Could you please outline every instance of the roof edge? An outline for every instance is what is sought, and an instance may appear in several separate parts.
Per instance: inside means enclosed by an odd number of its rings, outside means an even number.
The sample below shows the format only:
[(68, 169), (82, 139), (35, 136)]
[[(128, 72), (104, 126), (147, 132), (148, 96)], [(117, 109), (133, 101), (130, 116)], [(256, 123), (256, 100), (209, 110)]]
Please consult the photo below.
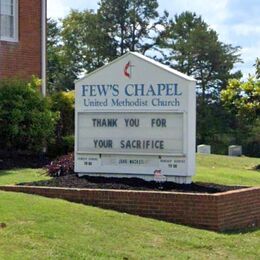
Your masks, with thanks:
[(91, 72), (87, 74), (81, 78), (74, 81), (75, 84), (81, 81), (95, 73), (102, 70), (116, 62), (131, 54), (133, 54), (133, 52), (128, 52), (110, 62)]
[(185, 80), (196, 82), (196, 79), (183, 73), (171, 68), (170, 67), (159, 62), (142, 54), (137, 52), (132, 52), (130, 51), (126, 53), (110, 62), (95, 70), (87, 74), (81, 78), (74, 81), (75, 85), (93, 74), (104, 69), (109, 66), (113, 64), (126, 57), (126, 56), (133, 55), (140, 59), (144, 60), (156, 66), (169, 72), (170, 73), (174, 74), (179, 77)]

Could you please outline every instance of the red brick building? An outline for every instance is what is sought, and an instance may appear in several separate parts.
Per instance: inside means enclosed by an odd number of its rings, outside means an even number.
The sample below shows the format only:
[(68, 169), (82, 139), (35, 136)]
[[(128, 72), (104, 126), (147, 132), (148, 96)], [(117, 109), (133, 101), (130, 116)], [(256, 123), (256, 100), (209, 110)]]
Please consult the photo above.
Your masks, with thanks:
[(42, 79), (43, 83), (42, 91), (45, 95), (45, 84), (46, 64), (45, 60), (46, 46), (46, 0), (0, 0), (0, 79), (3, 78), (15, 77), (28, 78), (34, 75)]

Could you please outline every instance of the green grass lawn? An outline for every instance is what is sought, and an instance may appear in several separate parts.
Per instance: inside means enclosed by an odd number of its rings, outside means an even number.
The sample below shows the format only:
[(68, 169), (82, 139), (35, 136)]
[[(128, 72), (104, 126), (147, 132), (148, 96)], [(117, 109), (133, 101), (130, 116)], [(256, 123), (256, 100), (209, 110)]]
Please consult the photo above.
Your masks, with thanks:
[(50, 179), (50, 177), (46, 176), (45, 172), (41, 169), (16, 169), (12, 170), (0, 171), (0, 185), (8, 185), (15, 184), (23, 182), (28, 182), (42, 180)]
[[(259, 259), (260, 253), (260, 230), (251, 230), (241, 233), (219, 233), (196, 229), (155, 220), (143, 218), (68, 202), (56, 199), (50, 199), (31, 195), (14, 193), (0, 192), (0, 223), (6, 223), (7, 227), (0, 229), (0, 259), (139, 259)], [(196, 181), (214, 182), (226, 184), (247, 185), (260, 185), (260, 172), (248, 170), (260, 163), (260, 159), (242, 158), (234, 158), (210, 155), (212, 156), (197, 156), (198, 163)], [(37, 180), (48, 178), (42, 174), (42, 170), (22, 169), (24, 170), (0, 171), (0, 185)]]
[(37, 196), (22, 194), (0, 192), (0, 222), (5, 222), (8, 226), (0, 231), (0, 259), (127, 259), (252, 259), (259, 259), (260, 251), (260, 231), (254, 231), (238, 234), (221, 234), (168, 223), (95, 208), (55, 199), (44, 198)]
[(215, 155), (197, 155), (197, 169), (196, 176), (192, 179), (195, 181), (205, 182), (209, 182), (228, 185), (241, 185), (256, 186), (260, 186), (260, 171), (252, 170), (255, 166), (260, 164), (260, 158), (238, 157), (234, 157)]

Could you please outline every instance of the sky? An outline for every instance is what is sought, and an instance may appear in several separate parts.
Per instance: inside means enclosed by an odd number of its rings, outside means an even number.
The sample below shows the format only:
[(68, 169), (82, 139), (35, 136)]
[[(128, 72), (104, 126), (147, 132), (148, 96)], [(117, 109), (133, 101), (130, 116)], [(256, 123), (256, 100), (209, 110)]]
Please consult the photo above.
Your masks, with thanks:
[[(241, 69), (245, 80), (250, 72), (251, 75), (255, 72), (253, 65), (255, 62), (256, 57), (260, 57), (260, 0), (158, 0), (159, 8), (159, 13), (162, 14), (164, 10), (168, 11), (171, 17), (184, 11), (191, 11), (201, 16), (208, 25), (217, 32), (221, 41), (227, 44), (231, 44), (234, 46), (241, 46), (241, 57), (244, 63), (236, 65), (236, 69)], [(47, 16), (55, 19), (62, 18), (68, 14), (72, 8), (79, 10), (90, 9), (97, 10), (99, 0), (48, 0)]]

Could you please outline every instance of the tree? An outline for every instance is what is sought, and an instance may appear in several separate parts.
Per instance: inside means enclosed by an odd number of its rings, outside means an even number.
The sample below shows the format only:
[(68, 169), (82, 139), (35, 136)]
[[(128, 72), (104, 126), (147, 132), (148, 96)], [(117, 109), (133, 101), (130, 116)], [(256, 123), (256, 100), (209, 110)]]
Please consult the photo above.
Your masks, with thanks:
[(48, 18), (47, 23), (47, 87), (48, 93), (69, 89), (73, 86), (73, 82), (75, 79), (74, 75), (70, 73), (69, 65), (63, 51), (63, 44), (61, 36), (61, 30), (60, 26), (57, 21)]
[(47, 74), (48, 90), (50, 93), (63, 90), (69, 90), (74, 88), (74, 81), (81, 73), (88, 73), (105, 64), (116, 56), (116, 47), (113, 40), (101, 29), (99, 16), (92, 11), (86, 10), (82, 12), (72, 10), (70, 14), (61, 21), (61, 25), (56, 21), (49, 19), (48, 22), (48, 32), (47, 45), (48, 59)]
[(160, 36), (160, 46), (163, 48), (167, 48), (169, 52), (164, 55), (164, 62), (181, 71), (196, 78), (198, 86), (198, 94), (202, 97), (202, 101), (206, 103), (206, 99), (218, 99), (219, 92), (226, 84), (231, 75), (233, 76), (231, 72), (235, 63), (240, 61), (238, 52), (239, 48), (223, 43), (219, 41), (217, 33), (204, 22), (200, 16), (190, 12), (185, 12), (179, 15), (175, 15), (175, 18), (170, 20), (165, 31), (162, 32)]
[(128, 51), (139, 51), (144, 53), (153, 46), (155, 45), (154, 36), (157, 30), (157, 25), (161, 23), (164, 18), (159, 18), (159, 15), (157, 11), (158, 5), (157, 0), (101, 0), (99, 3), (98, 13), (102, 22), (102, 26), (107, 33), (111, 38), (116, 40), (119, 53), (121, 55)]
[(227, 82), (230, 77), (241, 77), (241, 73), (236, 71), (235, 75), (231, 72), (235, 63), (240, 61), (238, 52), (239, 48), (223, 43), (219, 41), (217, 33), (204, 22), (200, 16), (190, 12), (185, 12), (179, 15), (175, 15), (174, 19), (169, 20), (165, 30), (160, 33), (159, 40), (159, 45), (163, 50), (164, 55), (162, 61), (176, 69), (186, 74), (194, 76), (197, 81), (197, 113), (198, 117), (197, 132), (198, 142), (206, 142), (210, 137), (213, 130), (211, 125), (215, 124), (216, 117), (209, 118), (209, 106), (214, 107), (215, 102), (220, 102), (219, 97), (220, 91), (226, 86)]
[(254, 121), (260, 116), (260, 81), (251, 77), (245, 82), (235, 79), (231, 79), (228, 83), (227, 89), (221, 91), (221, 98), (225, 105), (231, 113), (234, 113), (239, 120), (237, 121), (241, 123), (243, 122), (246, 123), (247, 127), (251, 126)]
[(72, 73), (75, 79), (81, 73), (88, 73), (103, 65), (115, 57), (115, 48), (114, 41), (105, 33), (103, 29), (100, 25), (100, 21), (99, 16), (90, 10), (86, 10), (82, 12), (72, 10), (70, 14), (61, 22), (63, 22), (61, 34), (63, 43), (63, 51), (70, 68), (70, 72)]
[(162, 24), (167, 14), (162, 18), (158, 18), (158, 14), (156, 10), (158, 6), (157, 0), (124, 0), (120, 1), (110, 0), (101, 0), (98, 12), (87, 10), (81, 12), (74, 10), (59, 23), (53, 20), (48, 20), (48, 39), (47, 43), (48, 49), (48, 91), (52, 92), (72, 89), (74, 84), (74, 80), (84, 73), (88, 73), (96, 69), (129, 50), (135, 51), (136, 50), (144, 52), (156, 45), (156, 33), (158, 30), (157, 25)]
[[(221, 91), (221, 99), (225, 107), (230, 114), (234, 115), (234, 119), (230, 127), (233, 131), (236, 141), (241, 143), (242, 142), (246, 149), (245, 150), (249, 155), (260, 156), (260, 137), (259, 133), (260, 127), (260, 81), (256, 77), (250, 76), (246, 82), (237, 79), (233, 79), (229, 80), (228, 84), (226, 89)], [(257, 70), (256, 75), (257, 77)]]

